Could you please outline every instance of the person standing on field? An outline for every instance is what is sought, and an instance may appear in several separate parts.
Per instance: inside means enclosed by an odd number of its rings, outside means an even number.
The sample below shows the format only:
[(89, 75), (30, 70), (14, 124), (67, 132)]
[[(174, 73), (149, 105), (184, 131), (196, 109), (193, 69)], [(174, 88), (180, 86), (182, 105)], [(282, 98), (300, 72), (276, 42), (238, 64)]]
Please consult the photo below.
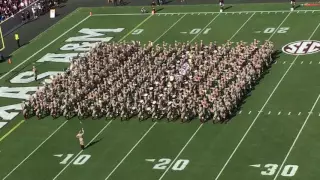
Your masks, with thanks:
[(20, 42), (19, 36), (17, 32), (15, 35), (15, 39), (19, 48), (21, 47)]
[(35, 66), (33, 66), (33, 69), (32, 69), (34, 77), (34, 80), (37, 81), (37, 70)]
[(82, 128), (78, 133), (76, 136), (76, 138), (80, 139), (79, 140), (80, 146), (83, 151), (85, 149), (83, 136), (84, 134), (84, 129)]

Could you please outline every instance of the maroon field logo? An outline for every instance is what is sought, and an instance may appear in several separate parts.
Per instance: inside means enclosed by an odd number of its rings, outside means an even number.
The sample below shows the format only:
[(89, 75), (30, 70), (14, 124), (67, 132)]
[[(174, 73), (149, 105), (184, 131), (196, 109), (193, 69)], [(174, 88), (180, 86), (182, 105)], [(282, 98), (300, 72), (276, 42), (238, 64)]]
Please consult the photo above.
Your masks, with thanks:
[(312, 54), (316, 53), (320, 51), (320, 41), (310, 40), (302, 40), (300, 41), (292, 42), (284, 46), (283, 45), (282, 51), (288, 54), (295, 55), (303, 55)]

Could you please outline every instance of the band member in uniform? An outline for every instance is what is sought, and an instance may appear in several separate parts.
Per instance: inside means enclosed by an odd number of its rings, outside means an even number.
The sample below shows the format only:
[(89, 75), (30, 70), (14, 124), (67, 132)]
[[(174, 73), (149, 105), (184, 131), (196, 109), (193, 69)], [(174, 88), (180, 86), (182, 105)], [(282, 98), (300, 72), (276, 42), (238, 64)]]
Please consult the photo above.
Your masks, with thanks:
[(224, 0), (219, 0), (220, 11), (221, 10), (225, 9), (224, 8)]
[(85, 149), (84, 142), (84, 138), (83, 137), (84, 133), (84, 129), (82, 128), (78, 133), (76, 136), (76, 138), (80, 139), (79, 140), (80, 146), (83, 151)]
[(291, 0), (291, 4), (292, 8), (295, 8), (296, 2), (296, 0)]
[(37, 70), (35, 66), (33, 66), (33, 69), (32, 69), (35, 81), (37, 81)]

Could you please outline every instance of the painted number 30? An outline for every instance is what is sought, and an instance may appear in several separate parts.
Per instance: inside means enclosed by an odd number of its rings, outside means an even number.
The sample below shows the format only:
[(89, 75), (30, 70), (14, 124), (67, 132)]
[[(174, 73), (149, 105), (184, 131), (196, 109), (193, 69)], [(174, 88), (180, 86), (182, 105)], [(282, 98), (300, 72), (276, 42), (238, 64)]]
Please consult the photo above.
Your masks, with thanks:
[(264, 31), (264, 33), (270, 34), (271, 33), (276, 33), (274, 32), (279, 33), (287, 33), (287, 31), (291, 28), (287, 27), (280, 27), (279, 29), (272, 27), (268, 27), (270, 28), (266, 28)]
[[(299, 166), (295, 165), (285, 165), (281, 173), (281, 176), (290, 177), (291, 177), (295, 175), (297, 171)], [(275, 174), (278, 168), (278, 165), (276, 164), (267, 164), (264, 166), (266, 169), (267, 170), (261, 171), (261, 175), (266, 175), (271, 176)]]
[[(176, 171), (180, 171), (185, 169), (189, 162), (189, 160), (185, 159), (180, 159), (176, 161), (171, 168), (172, 170)], [(163, 159), (159, 159), (157, 164), (154, 165), (153, 169), (163, 170), (169, 167), (172, 160), (167, 158), (161, 158)]]

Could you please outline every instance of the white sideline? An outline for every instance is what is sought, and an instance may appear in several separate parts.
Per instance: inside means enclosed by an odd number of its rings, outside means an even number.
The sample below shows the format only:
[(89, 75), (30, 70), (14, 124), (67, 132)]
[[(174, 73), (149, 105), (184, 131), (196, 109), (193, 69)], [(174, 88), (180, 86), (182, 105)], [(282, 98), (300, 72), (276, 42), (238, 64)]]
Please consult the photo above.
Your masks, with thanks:
[[(302, 132), (311, 114), (312, 114), (313, 110), (315, 107), (320, 97), (320, 93), (317, 98), (308, 115), (304, 122), (295, 139), (289, 150), (284, 159), (279, 169), (278, 170), (277, 174), (275, 175), (274, 180), (276, 180), (280, 172), (291, 152)], [(313, 32), (309, 38), (309, 40), (310, 40), (318, 29), (320, 25), (320, 22)], [(300, 56), (296, 56), (295, 60), (294, 61), (296, 61), (296, 59)]]
[(115, 167), (109, 174), (105, 179), (105, 180), (109, 179), (109, 178), (116, 170), (123, 162), (131, 153), (138, 145), (151, 130), (157, 123), (158, 122), (154, 122), (152, 125), (144, 134), (138, 141), (130, 150), (123, 158)]
[[(70, 159), (69, 163), (52, 179), (54, 180), (59, 177), (59, 175), (63, 172), (64, 172), (65, 169), (72, 163), (73, 163), (73, 161), (85, 150), (82, 150), (76, 155), (75, 156), (71, 161)], [(108, 124), (111, 124), (112, 120), (111, 120), (97, 133), (99, 134), (96, 134), (86, 146), (86, 147), (92, 143), (105, 129), (106, 128), (110, 125)]]
[(82, 23), (90, 17), (91, 16), (88, 16), (86, 17), (82, 20), (69, 29), (65, 32), (52, 41), (36, 52), (23, 61), (19, 64), (6, 73), (0, 77), (0, 81), (2, 79), (15, 70), (26, 62), (28, 61), (40, 52), (42, 51), (49, 46), (55, 42), (63, 36), (69, 32)]
[[(167, 167), (165, 171), (161, 176), (159, 179), (160, 180), (164, 177), (171, 167), (176, 161), (182, 153), (184, 150), (188, 145), (197, 133), (201, 128), (203, 125), (202, 123), (193, 134), (184, 146), (180, 151), (173, 161), (170, 163), (169, 167)], [(231, 37), (229, 40), (232, 40), (248, 22), (255, 14), (254, 12), (242, 25)], [(209, 26), (207, 24), (206, 26), (207, 27), (203, 28), (204, 29)], [(218, 16), (220, 15), (217, 15), (214, 19)], [(208, 24), (211, 24), (211, 20), (210, 22)]]
[[(213, 12), (215, 11), (209, 12), (184, 12), (166, 13), (162, 13), (160, 12), (155, 14), (162, 15), (173, 15), (190, 14), (236, 14), (253, 13), (291, 13), (309, 12), (313, 13), (316, 12), (320, 12), (320, 10), (297, 10), (293, 11), (287, 10), (280, 10), (276, 11), (236, 11), (218, 12)], [(91, 16), (131, 16), (129, 15), (133, 16), (138, 15), (136, 16), (143, 15), (150, 15), (150, 13), (140, 14), (142, 13), (123, 13), (121, 14), (111, 13), (109, 14), (94, 14)]]
[(32, 155), (47, 141), (61, 128), (68, 122), (66, 121), (58, 127), (53, 133), (51, 133), (49, 137), (48, 137), (36, 148), (22, 161), (12, 170), (1, 180), (5, 180), (8, 177), (19, 167)]
[[(248, 133), (251, 129), (260, 115), (263, 111), (265, 107), (275, 92), (278, 88), (281, 83), (295, 62), (298, 56), (297, 56), (288, 68), (275, 87), (269, 96), (266, 101), (261, 108), (256, 116), (239, 142), (231, 154), (222, 168), (216, 177), (215, 180), (218, 180), (224, 170), (229, 163), (232, 158), (237, 150), (238, 150), (239, 146), (240, 146), (247, 135)], [(289, 16), (292, 13), (289, 13), (283, 20), (280, 24), (277, 29), (279, 29), (281, 26)], [(273, 36), (276, 31), (270, 36), (270, 37), (274, 37)], [(269, 38), (270, 41), (271, 38)]]

